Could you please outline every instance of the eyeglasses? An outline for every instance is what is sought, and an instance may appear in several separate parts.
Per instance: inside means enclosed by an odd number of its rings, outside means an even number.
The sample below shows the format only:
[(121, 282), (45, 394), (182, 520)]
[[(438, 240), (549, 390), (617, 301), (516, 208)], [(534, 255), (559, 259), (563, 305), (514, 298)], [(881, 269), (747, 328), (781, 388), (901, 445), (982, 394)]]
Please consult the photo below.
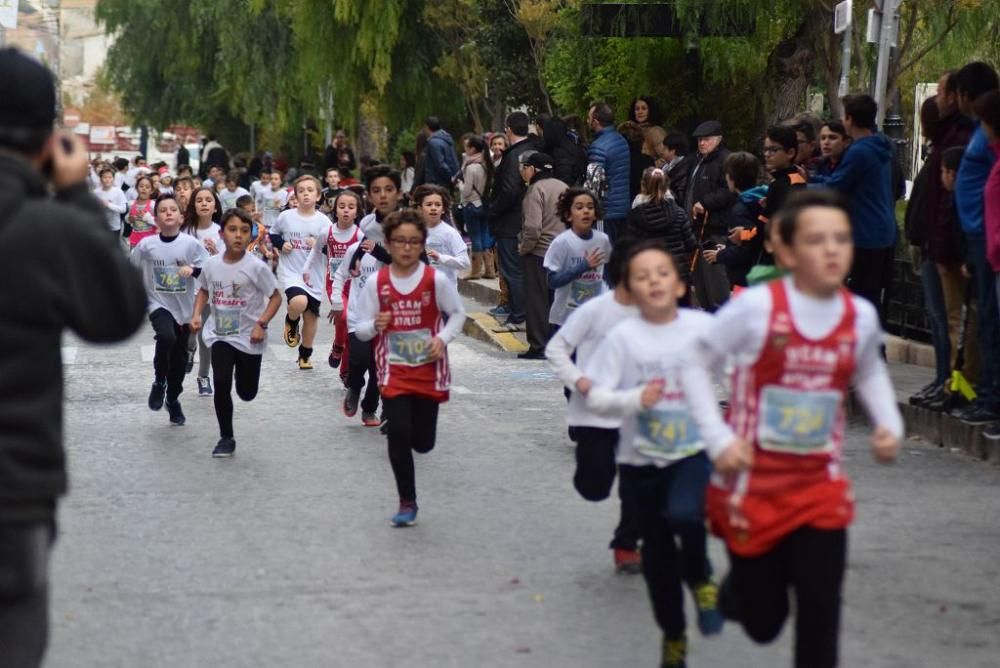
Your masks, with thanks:
[(407, 239), (397, 238), (391, 238), (390, 241), (391, 244), (401, 247), (418, 247), (424, 244), (424, 240), (420, 238), (411, 238)]

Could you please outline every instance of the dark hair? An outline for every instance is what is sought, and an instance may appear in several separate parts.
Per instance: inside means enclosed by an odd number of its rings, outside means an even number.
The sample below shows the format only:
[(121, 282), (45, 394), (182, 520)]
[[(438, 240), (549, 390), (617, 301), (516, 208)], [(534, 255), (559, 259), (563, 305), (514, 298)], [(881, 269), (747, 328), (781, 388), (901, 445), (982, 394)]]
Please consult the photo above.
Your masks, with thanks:
[(940, 118), (939, 111), (936, 100), (936, 94), (925, 99), (920, 108), (920, 123), (923, 133), (932, 144), (936, 143)]
[(136, 191), (138, 194), (138, 188), (139, 184), (143, 181), (148, 181), (150, 186), (151, 192), (151, 197), (155, 197), (156, 195), (152, 180), (149, 176), (144, 174), (136, 178), (135, 185)]
[(975, 101), (980, 95), (1000, 87), (997, 73), (988, 63), (977, 61), (965, 65), (955, 75), (957, 89), (960, 95), (964, 95), (971, 101)]
[(103, 177), (104, 173), (110, 173), (114, 177), (115, 173), (114, 169), (106, 165), (99, 168), (98, 173), (99, 177)]
[(811, 142), (816, 140), (816, 128), (812, 123), (804, 121), (798, 123), (793, 126), (796, 132), (801, 132), (806, 136), (806, 141)]
[(401, 189), (401, 177), (400, 172), (387, 165), (375, 165), (364, 171), (364, 183), (367, 190), (370, 190), (374, 181), (380, 178), (389, 178), (394, 184), (397, 190)]
[(472, 133), (468, 133), (463, 136), (463, 141), (468, 144), (478, 152), (483, 154), (487, 149), (487, 145), (482, 136)]
[(183, 182), (184, 183), (188, 183), (193, 189), (194, 183), (192, 177), (188, 176), (178, 176), (173, 183), (173, 187), (175, 191), (178, 185)]
[(846, 129), (841, 121), (834, 119), (829, 119), (822, 122), (821, 128), (826, 127), (843, 138), (847, 138), (847, 134)]
[(238, 170), (230, 170), (227, 174), (225, 178), (225, 183), (238, 183), (240, 179), (241, 175)]
[(798, 148), (798, 141), (796, 132), (796, 128), (785, 125), (775, 125), (768, 127), (765, 134), (766, 138), (780, 145), (786, 151), (791, 151), (793, 155), (793, 159), (797, 156)]
[(941, 163), (943, 168), (948, 170), (957, 172), (964, 156), (965, 150), (965, 146), (952, 146), (942, 151), (941, 158)]
[(549, 121), (552, 119), (552, 115), (546, 112), (540, 112), (536, 114), (534, 122), (535, 126), (540, 129)]
[(415, 154), (419, 156), (425, 152), (429, 137), (429, 133), (422, 129), (415, 137)]
[(221, 201), (213, 188), (203, 186), (196, 189), (192, 194), (188, 203), (187, 209), (184, 213), (184, 221), (181, 230), (193, 234), (198, 225), (198, 217), (195, 204), (198, 194), (202, 192), (207, 192), (211, 194), (215, 203), (215, 207), (211, 217), (214, 222), (218, 223), (223, 212)]
[(435, 132), (441, 129), (441, 125), (440, 121), (437, 117), (432, 115), (427, 117), (425, 121), (425, 125), (433, 132)]
[(140, 154), (140, 155), (135, 156), (132, 161), (133, 165), (138, 165), (140, 161), (144, 161), (146, 160), (145, 156), (144, 156)]
[(405, 150), (401, 152), (401, 157), (402, 157), (407, 168), (415, 168), (416, 164), (416, 158), (414, 152), (409, 150)]
[(613, 125), (615, 120), (613, 110), (607, 103), (600, 102), (596, 102), (590, 106), (593, 110), (593, 118), (603, 127), (607, 127)]
[(506, 127), (510, 129), (511, 133), (517, 136), (524, 137), (528, 135), (529, 131), (529, 119), (526, 113), (520, 111), (516, 111), (511, 113), (506, 117), (505, 122)]
[(562, 117), (563, 122), (566, 124), (567, 130), (574, 132), (578, 134), (582, 131), (582, 120), (579, 115), (567, 115)]
[(860, 128), (874, 130), (878, 109), (877, 104), (872, 96), (865, 94), (851, 94), (842, 98), (845, 119), (850, 117), (854, 125)]
[(944, 91), (947, 93), (956, 93), (958, 84), (957, 74), (957, 70), (948, 70), (942, 73), (942, 76), (946, 77)]
[(976, 115), (980, 120), (991, 128), (995, 134), (1000, 132), (1000, 90), (992, 90), (981, 95), (977, 98), (974, 104), (974, 110)]
[(629, 120), (639, 123), (635, 115), (635, 106), (637, 102), (642, 101), (648, 106), (647, 125), (657, 126), (662, 123), (662, 115), (659, 104), (654, 98), (647, 96), (638, 96), (630, 102), (629, 113)]
[(364, 201), (362, 196), (353, 190), (347, 189), (343, 189), (334, 199), (333, 205), (334, 215), (335, 216), (337, 205), (341, 197), (353, 197), (356, 201), (357, 218), (364, 215)]
[(242, 195), (238, 197), (235, 203), (236, 207), (241, 209), (248, 204), (253, 204), (254, 201), (252, 195)]
[(823, 188), (819, 189), (800, 189), (790, 194), (777, 214), (779, 221), (778, 226), (778, 232), (783, 243), (789, 246), (793, 243), (800, 216), (804, 210), (817, 207), (838, 209), (850, 220), (847, 204), (843, 196), (831, 189)]
[(217, 169), (224, 172), (224, 170), (222, 166), (218, 164), (210, 164), (207, 168), (207, 172), (211, 172), (213, 169)]
[(446, 189), (436, 184), (423, 184), (415, 188), (411, 195), (411, 201), (415, 208), (420, 206), (425, 198), (429, 196), (436, 195), (441, 196), (443, 207), (446, 213), (450, 209), (451, 203), (451, 199), (450, 195)]
[(686, 135), (677, 131), (669, 131), (662, 141), (664, 146), (674, 151), (681, 156), (686, 156), (689, 151), (689, 144)]
[(173, 193), (164, 193), (156, 197), (154, 201), (153, 212), (154, 218), (157, 214), (161, 202), (171, 200), (178, 204), (179, 209), (179, 203)]
[(405, 224), (411, 224), (415, 226), (421, 234), (425, 243), (427, 238), (428, 232), (427, 227), (420, 213), (413, 209), (403, 209), (392, 212), (387, 216), (382, 224), (383, 233), (387, 243), (391, 240), (392, 234), (401, 226)]
[(630, 277), (630, 266), (632, 261), (639, 255), (647, 251), (659, 251), (669, 257), (676, 273), (680, 276), (680, 264), (670, 251), (663, 240), (653, 238), (636, 242), (628, 248), (622, 261), (620, 270), (621, 280), (626, 290), (629, 290), (628, 282)]
[(637, 122), (631, 121), (626, 121), (618, 126), (617, 130), (626, 140), (632, 150), (640, 150), (645, 140), (645, 133), (642, 127)]
[(610, 257), (605, 267), (605, 273), (608, 280), (612, 286), (616, 286), (622, 281), (622, 276), (623, 260), (635, 241), (624, 239), (618, 241), (613, 247)]
[[(485, 139), (480, 135), (470, 133), (463, 138), (469, 145), (481, 154), (487, 156), (480, 162), (486, 174), (486, 181), (483, 189), (483, 193), (479, 193), (480, 198), (491, 191), (495, 175), (495, 168), (493, 164), (492, 157), (488, 155), (489, 147)], [(495, 136), (506, 138), (501, 133)]]
[(573, 203), (577, 197), (584, 196), (589, 196), (594, 203), (595, 209), (595, 221), (600, 219), (604, 216), (599, 198), (589, 190), (579, 187), (572, 187), (565, 190), (560, 196), (557, 203), (557, 213), (567, 228), (571, 227), (570, 218)]
[(339, 168), (336, 166), (330, 166), (325, 169), (324, 176), (328, 176), (330, 172), (337, 172), (339, 176)]
[(219, 221), (220, 227), (224, 229), (228, 221), (232, 218), (238, 218), (243, 223), (249, 226), (252, 231), (253, 227), (253, 222), (251, 216), (241, 208), (235, 207), (226, 210), (222, 215)]
[(40, 153), (52, 134), (52, 126), (40, 127), (12, 127), (5, 124), (0, 127), (0, 146), (26, 156), (34, 156)]
[(112, 164), (116, 170), (120, 171), (124, 169), (127, 169), (129, 165), (129, 161), (124, 158), (118, 157), (113, 160)]
[(748, 152), (732, 152), (726, 159), (723, 166), (724, 174), (731, 178), (738, 191), (742, 192), (760, 184), (762, 172), (761, 162), (756, 156)]

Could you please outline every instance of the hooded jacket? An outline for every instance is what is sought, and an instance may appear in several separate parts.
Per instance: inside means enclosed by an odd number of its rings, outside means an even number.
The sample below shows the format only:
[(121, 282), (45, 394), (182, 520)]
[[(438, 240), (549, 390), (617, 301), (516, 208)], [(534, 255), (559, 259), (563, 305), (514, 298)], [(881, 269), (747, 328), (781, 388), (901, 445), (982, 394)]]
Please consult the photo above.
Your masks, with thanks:
[(63, 402), (61, 340), (66, 328), (87, 341), (105, 343), (122, 340), (137, 330), (146, 312), (146, 297), (139, 271), (132, 267), (108, 230), (103, 208), (83, 182), (58, 193), (53, 201), (40, 174), (21, 156), (6, 151), (0, 152), (0, 244), (14, 250), (5, 257), (3, 272), (7, 280), (0, 281), (0, 415), (0, 523), (52, 521), (57, 498), (67, 490), (62, 420)]
[(894, 245), (898, 236), (895, 218), (892, 167), (893, 150), (888, 139), (884, 135), (875, 134), (856, 139), (844, 152), (841, 162), (830, 177), (815, 176), (811, 186), (823, 186), (835, 189), (849, 200), (849, 209), (855, 246), (864, 249), (884, 249)]
[(563, 120), (557, 118), (553, 118), (546, 121), (543, 126), (544, 145), (542, 150), (553, 158), (553, 175), (571, 187), (582, 182), (588, 160), (587, 152), (572, 139)]
[(630, 154), (627, 141), (613, 126), (603, 128), (597, 132), (588, 152), (589, 163), (601, 165), (605, 174), (607, 189), (602, 202), (605, 220), (624, 220), (628, 216), (631, 200), (629, 196)]
[(452, 186), (452, 179), (459, 171), (459, 166), (457, 161), (453, 139), (447, 131), (441, 129), (432, 133), (428, 140), (424, 168), (424, 176), (423, 183), (437, 184), (449, 190)]
[(532, 254), (543, 258), (553, 239), (567, 229), (557, 211), (559, 199), (568, 187), (561, 179), (555, 178), (552, 171), (543, 171), (536, 174), (528, 188), (522, 204), (522, 230), (519, 238), (518, 251), (520, 255)]
[(697, 250), (697, 241), (693, 233), (689, 218), (682, 208), (669, 197), (658, 203), (650, 201), (635, 208), (629, 212), (623, 238), (633, 241), (652, 239), (662, 240), (678, 263), (680, 272), (685, 281), (689, 281), (691, 256)]

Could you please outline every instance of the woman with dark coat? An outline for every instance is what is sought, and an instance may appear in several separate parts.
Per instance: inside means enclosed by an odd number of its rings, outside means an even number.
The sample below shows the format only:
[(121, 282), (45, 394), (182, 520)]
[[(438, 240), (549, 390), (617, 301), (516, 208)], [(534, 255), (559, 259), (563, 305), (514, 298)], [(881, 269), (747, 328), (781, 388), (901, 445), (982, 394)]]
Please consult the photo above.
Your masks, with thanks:
[(546, 120), (542, 127), (544, 146), (542, 151), (552, 157), (554, 162), (553, 175), (569, 186), (575, 186), (582, 181), (587, 165), (587, 155), (585, 150), (573, 140), (564, 121), (558, 117)]

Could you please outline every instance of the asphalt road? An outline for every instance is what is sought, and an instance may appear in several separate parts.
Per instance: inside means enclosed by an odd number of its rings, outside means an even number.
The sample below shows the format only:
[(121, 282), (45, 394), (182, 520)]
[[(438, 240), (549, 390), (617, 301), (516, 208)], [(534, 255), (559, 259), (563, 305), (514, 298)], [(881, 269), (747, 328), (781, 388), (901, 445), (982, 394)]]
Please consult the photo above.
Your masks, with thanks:
[[(607, 543), (617, 515), (616, 501), (592, 504), (579, 499), (572, 488), (573, 452), (562, 425), (563, 394), (543, 362), (522, 362), (463, 336), (452, 346), (454, 393), (442, 410), (436, 451), (417, 459), (419, 526), (397, 531), (387, 524), (397, 502), (383, 437), (342, 415), (339, 379), (324, 363), (330, 328), (323, 323), (314, 371), (298, 371), (275, 326), (256, 402), (236, 405), (237, 457), (228, 461), (209, 457), (218, 435), (211, 400), (197, 397), (192, 376), (182, 400), (189, 424), (170, 428), (165, 412), (153, 413), (144, 406), (152, 374), (150, 329), (118, 347), (93, 347), (68, 339), (65, 344), (67, 401), (66, 434), (73, 488), (62, 506), (53, 569), (52, 636), (47, 665), (53, 668), (105, 667), (370, 666), (594, 667), (659, 665), (659, 639), (641, 577), (614, 575)], [(912, 441), (895, 467), (877, 467), (868, 456), (864, 425), (852, 429), (846, 464), (856, 483), (858, 518), (851, 531), (842, 644), (843, 667), (975, 667), (1000, 666), (1000, 469)], [(689, 665), (742, 668), (790, 666), (789, 632), (773, 646), (757, 647), (733, 625), (718, 638), (703, 639), (692, 629)], [(712, 538), (711, 550), (717, 570), (726, 570), (722, 546)]]

